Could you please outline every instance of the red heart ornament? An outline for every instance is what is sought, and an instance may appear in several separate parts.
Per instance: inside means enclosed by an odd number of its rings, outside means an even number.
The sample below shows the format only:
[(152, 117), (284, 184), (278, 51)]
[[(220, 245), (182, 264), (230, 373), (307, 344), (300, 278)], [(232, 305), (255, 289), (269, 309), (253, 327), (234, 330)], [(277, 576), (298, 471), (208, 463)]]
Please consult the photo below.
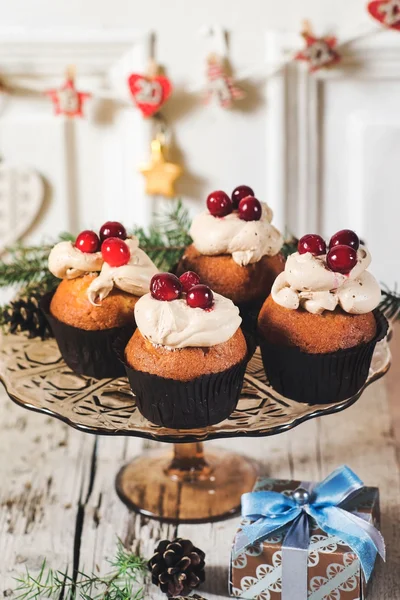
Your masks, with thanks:
[(164, 76), (149, 77), (139, 74), (131, 74), (128, 80), (129, 87), (134, 101), (137, 106), (145, 117), (149, 117), (157, 113), (172, 93), (172, 84), (168, 78)]
[(368, 10), (372, 17), (374, 18), (382, 24), (389, 28), (400, 30), (400, 4), (399, 0), (374, 0), (368, 4)]

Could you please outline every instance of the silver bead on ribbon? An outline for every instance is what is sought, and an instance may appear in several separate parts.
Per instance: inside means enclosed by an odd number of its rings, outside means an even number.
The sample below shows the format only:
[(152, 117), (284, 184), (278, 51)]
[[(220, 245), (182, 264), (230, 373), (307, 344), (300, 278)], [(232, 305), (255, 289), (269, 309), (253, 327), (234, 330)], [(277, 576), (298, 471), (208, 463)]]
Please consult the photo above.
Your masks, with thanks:
[(303, 506), (310, 503), (310, 495), (308, 491), (303, 488), (300, 487), (295, 490), (292, 494), (293, 499), (299, 506)]

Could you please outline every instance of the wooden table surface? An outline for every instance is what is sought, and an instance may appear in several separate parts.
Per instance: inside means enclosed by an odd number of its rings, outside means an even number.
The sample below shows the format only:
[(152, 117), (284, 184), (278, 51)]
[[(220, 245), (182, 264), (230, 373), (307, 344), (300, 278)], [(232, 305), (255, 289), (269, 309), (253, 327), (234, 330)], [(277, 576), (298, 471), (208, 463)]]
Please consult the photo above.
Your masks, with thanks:
[[(200, 591), (209, 600), (226, 598), (230, 547), (239, 518), (214, 524), (173, 526), (163, 525), (130, 512), (119, 500), (114, 489), (115, 475), (123, 464), (155, 444), (138, 439), (101, 437), (97, 438), (74, 430), (54, 419), (27, 411), (14, 405), (0, 389), (0, 596), (13, 597), (14, 578), (24, 572), (26, 565), (33, 572), (40, 566), (44, 556), (52, 567), (63, 569), (74, 566), (90, 571), (100, 569), (103, 573), (107, 568), (107, 558), (113, 557), (117, 537), (144, 556), (150, 556), (158, 540), (177, 535), (188, 537), (207, 553), (207, 581)], [(319, 480), (339, 465), (346, 463), (369, 485), (379, 486), (381, 493), (382, 530), (387, 543), (387, 563), (378, 562), (369, 597), (374, 600), (400, 600), (400, 409), (398, 405), (400, 382), (396, 366), (400, 358), (400, 329), (392, 345), (394, 361), (391, 371), (384, 379), (372, 385), (354, 406), (340, 414), (328, 416), (302, 424), (295, 430), (270, 438), (229, 440), (224, 442), (208, 442), (205, 447), (218, 446), (234, 449), (261, 461), (265, 472), (274, 477)], [(166, 598), (150, 582), (146, 587), (145, 598), (151, 600)]]

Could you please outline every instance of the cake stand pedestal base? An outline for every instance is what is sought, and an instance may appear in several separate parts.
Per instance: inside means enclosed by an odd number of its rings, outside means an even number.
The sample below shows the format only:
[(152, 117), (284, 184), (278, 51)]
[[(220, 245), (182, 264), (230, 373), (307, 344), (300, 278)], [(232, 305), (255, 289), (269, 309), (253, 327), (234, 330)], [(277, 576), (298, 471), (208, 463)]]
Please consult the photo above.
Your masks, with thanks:
[(116, 489), (120, 498), (129, 508), (144, 515), (166, 522), (195, 523), (215, 521), (227, 518), (239, 512), (242, 494), (251, 491), (258, 474), (258, 469), (255, 462), (237, 454), (218, 449), (214, 449), (205, 455), (202, 442), (201, 443), (175, 444), (173, 456), (169, 451), (157, 451), (146, 453), (121, 469), (116, 479)]
[(368, 378), (364, 386), (351, 398), (329, 405), (311, 405), (298, 403), (277, 394), (267, 381), (260, 353), (257, 349), (248, 366), (238, 407), (227, 421), (199, 430), (174, 430), (156, 427), (140, 415), (127, 378), (99, 380), (74, 374), (60, 357), (55, 340), (29, 339), (22, 335), (4, 335), (0, 341), (0, 377), (11, 399), (25, 408), (58, 418), (81, 431), (98, 435), (135, 436), (175, 445), (175, 453), (157, 452), (144, 455), (122, 469), (117, 478), (116, 487), (121, 500), (135, 511), (162, 521), (195, 523), (221, 520), (239, 512), (241, 495), (252, 490), (257, 474), (255, 463), (236, 454), (213, 448), (204, 456), (202, 442), (212, 439), (276, 435), (289, 430), (307, 420), (344, 410), (356, 402), (366, 387), (384, 375), (390, 367), (390, 353), (386, 339), (378, 343), (375, 350)]

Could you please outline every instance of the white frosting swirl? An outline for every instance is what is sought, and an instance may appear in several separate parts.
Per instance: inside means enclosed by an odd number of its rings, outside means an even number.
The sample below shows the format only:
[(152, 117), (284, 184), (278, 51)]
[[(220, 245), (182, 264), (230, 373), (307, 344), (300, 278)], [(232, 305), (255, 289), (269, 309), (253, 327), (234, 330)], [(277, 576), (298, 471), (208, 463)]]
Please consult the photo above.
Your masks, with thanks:
[(128, 264), (118, 267), (112, 267), (105, 262), (98, 277), (91, 283), (87, 291), (90, 302), (95, 306), (109, 295), (114, 286), (135, 296), (142, 296), (148, 293), (151, 279), (158, 271), (158, 269), (144, 251), (139, 248), (139, 241), (134, 235), (125, 240), (130, 252), (130, 258)]
[(214, 303), (212, 309), (205, 310), (188, 306), (184, 298), (171, 301), (158, 301), (148, 294), (142, 297), (135, 305), (135, 320), (142, 335), (155, 345), (161, 345), (172, 349), (188, 347), (209, 347), (226, 342), (232, 337), (240, 326), (242, 320), (239, 314), (239, 310), (232, 301), (214, 292)]
[(263, 256), (275, 256), (280, 250), (283, 244), (283, 239), (280, 233), (271, 223), (273, 215), (272, 211), (266, 203), (262, 203), (262, 213), (260, 221), (245, 221), (239, 218), (239, 212), (235, 211), (224, 217), (214, 217), (207, 211), (196, 216), (193, 221), (190, 232), (195, 247), (201, 254), (211, 256), (225, 254), (231, 254), (233, 259), (238, 265), (243, 266), (260, 261)]
[(55, 245), (51, 251), (48, 260), (48, 267), (51, 273), (56, 277), (62, 279), (73, 279), (89, 272), (97, 272), (101, 270), (103, 263), (101, 252), (91, 253), (83, 252), (77, 248), (69, 241), (64, 241)]
[(381, 296), (380, 286), (374, 277), (366, 271), (371, 261), (371, 255), (365, 247), (359, 247), (357, 254), (357, 265), (346, 275), (329, 270), (326, 265), (326, 255), (314, 256), (310, 253), (300, 254), (296, 252), (288, 257), (285, 267), (285, 271), (276, 278), (271, 291), (273, 300), (278, 304), (286, 308), (294, 310), (301, 307), (313, 314), (320, 314), (325, 310), (333, 311), (338, 305), (346, 312), (350, 314), (366, 314), (378, 306)]

